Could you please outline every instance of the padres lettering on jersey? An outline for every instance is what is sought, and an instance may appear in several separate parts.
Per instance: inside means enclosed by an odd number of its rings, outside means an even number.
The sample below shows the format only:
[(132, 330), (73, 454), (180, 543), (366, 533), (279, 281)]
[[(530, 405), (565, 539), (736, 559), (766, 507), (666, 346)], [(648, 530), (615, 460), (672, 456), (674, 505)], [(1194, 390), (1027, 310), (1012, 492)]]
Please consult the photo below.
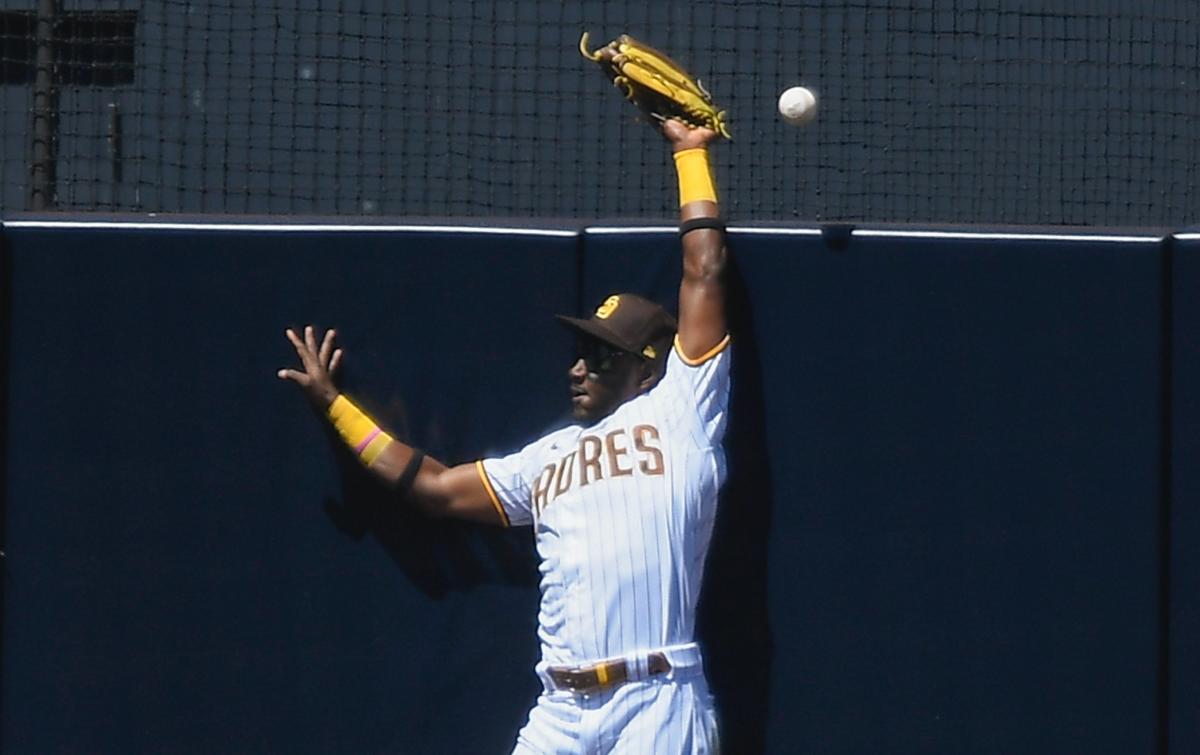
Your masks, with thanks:
[(718, 490), (725, 477), (725, 460), (721, 445), (728, 407), (730, 358), (727, 339), (698, 360), (684, 360), (677, 346), (668, 357), (665, 374), (656, 387), (624, 404), (590, 427), (570, 426), (549, 434), (510, 456), (480, 461), (478, 467), (495, 505), (512, 525), (534, 524), (542, 577), (539, 631), (544, 665), (580, 663), (693, 640), (695, 608), (715, 513)]
[(659, 430), (652, 425), (636, 425), (628, 434), (623, 427), (612, 430), (603, 436), (585, 435), (578, 440), (578, 448), (563, 456), (558, 462), (546, 465), (534, 481), (532, 487), (532, 503), (535, 519), (547, 505), (573, 488), (604, 480), (637, 474), (650, 475), (663, 475), (665, 469)]

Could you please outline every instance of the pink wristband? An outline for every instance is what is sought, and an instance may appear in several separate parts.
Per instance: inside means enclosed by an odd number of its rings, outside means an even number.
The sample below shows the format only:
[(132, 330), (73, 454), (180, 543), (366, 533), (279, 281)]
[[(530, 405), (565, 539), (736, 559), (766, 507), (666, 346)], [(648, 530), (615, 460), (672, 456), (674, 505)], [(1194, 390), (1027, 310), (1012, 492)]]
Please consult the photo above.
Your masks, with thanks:
[(381, 432), (380, 427), (375, 427), (358, 446), (354, 448), (356, 455), (360, 455)]

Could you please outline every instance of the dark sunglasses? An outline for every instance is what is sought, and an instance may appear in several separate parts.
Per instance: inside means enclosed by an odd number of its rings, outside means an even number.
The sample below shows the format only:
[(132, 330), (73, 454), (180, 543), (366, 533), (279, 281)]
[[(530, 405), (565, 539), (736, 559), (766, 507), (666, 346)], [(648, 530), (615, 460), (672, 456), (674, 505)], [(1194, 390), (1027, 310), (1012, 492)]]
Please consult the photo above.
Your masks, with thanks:
[(616, 367), (624, 357), (633, 356), (628, 352), (596, 339), (579, 339), (576, 343), (576, 358), (583, 360), (588, 371), (595, 374), (602, 374), (610, 371)]

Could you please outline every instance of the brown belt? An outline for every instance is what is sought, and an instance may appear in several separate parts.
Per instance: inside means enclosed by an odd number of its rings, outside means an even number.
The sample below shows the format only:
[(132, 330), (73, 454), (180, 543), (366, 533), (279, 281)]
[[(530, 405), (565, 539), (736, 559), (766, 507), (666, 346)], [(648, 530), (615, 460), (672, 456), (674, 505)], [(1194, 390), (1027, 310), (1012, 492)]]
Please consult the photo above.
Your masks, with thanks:
[[(618, 686), (630, 680), (628, 665), (626, 659), (617, 659), (586, 666), (576, 667), (551, 666), (547, 669), (547, 673), (557, 688), (579, 693), (592, 693)], [(647, 669), (650, 676), (666, 673), (671, 670), (671, 665), (663, 653), (655, 651), (647, 654)]]

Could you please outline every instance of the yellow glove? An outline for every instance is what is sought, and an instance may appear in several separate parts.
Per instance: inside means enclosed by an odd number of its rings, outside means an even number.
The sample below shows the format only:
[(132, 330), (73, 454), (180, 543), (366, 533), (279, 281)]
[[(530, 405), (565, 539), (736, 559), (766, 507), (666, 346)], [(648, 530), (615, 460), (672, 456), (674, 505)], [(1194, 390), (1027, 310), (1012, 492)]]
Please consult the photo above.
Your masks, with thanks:
[(599, 64), (614, 85), (624, 90), (626, 97), (656, 122), (676, 118), (692, 126), (709, 128), (727, 139), (732, 137), (724, 121), (725, 111), (717, 109), (710, 95), (699, 82), (677, 63), (656, 49), (625, 35), (591, 53), (587, 47), (589, 34), (584, 31), (579, 47), (581, 55)]

